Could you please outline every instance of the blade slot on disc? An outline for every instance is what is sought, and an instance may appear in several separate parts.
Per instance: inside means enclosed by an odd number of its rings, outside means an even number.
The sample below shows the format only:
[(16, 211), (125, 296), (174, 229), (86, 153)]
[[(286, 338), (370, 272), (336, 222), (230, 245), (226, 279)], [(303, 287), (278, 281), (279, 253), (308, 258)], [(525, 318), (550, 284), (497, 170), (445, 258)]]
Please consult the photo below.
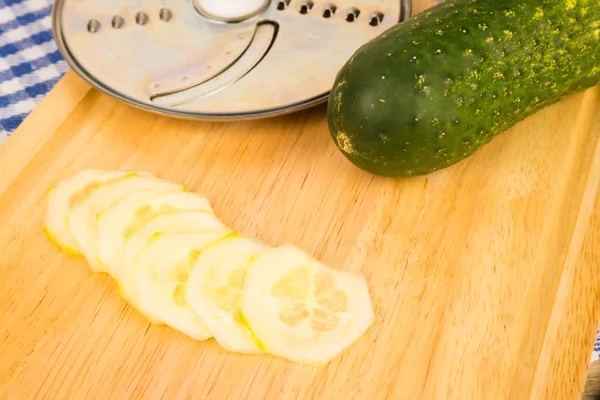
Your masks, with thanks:
[(154, 103), (164, 107), (171, 107), (187, 103), (193, 100), (209, 96), (230, 86), (250, 72), (266, 55), (276, 38), (278, 27), (276, 23), (270, 21), (258, 23), (255, 33), (249, 46), (239, 59), (234, 62), (231, 66), (216, 76), (191, 88), (172, 93), (154, 95), (151, 99)]

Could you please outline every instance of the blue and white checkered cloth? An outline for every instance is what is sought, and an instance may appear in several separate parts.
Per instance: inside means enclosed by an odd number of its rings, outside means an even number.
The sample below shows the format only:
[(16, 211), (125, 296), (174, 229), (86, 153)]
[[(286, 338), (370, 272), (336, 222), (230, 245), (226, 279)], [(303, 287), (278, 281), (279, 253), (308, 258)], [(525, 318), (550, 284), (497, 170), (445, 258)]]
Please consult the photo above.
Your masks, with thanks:
[[(51, 30), (51, 13), (53, 0), (0, 0), (0, 145), (5, 141), (69, 68), (56, 47)], [(600, 359), (600, 329), (594, 347), (592, 360)]]
[(54, 42), (51, 30), (51, 12), (53, 0), (0, 0), (0, 145), (4, 142), (69, 68), (67, 64), (62, 58)]
[(599, 327), (593, 349), (592, 359), (591, 361), (593, 362), (600, 359), (600, 327)]

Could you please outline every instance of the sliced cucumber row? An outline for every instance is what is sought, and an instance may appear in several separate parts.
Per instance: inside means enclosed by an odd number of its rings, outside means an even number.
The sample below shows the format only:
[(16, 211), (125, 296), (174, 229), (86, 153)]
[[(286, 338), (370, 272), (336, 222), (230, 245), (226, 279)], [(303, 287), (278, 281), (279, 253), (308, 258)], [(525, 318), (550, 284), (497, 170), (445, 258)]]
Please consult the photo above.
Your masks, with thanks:
[(206, 197), (186, 191), (185, 187), (144, 172), (85, 170), (61, 182), (49, 191), (45, 227), (48, 237), (67, 253), (84, 256), (93, 271), (109, 273), (117, 282), (119, 294), (152, 323), (166, 325), (196, 340), (205, 340), (213, 337), (225, 350), (246, 354), (268, 354), (296, 362), (319, 365), (329, 362), (363, 335), (373, 322), (374, 315), (367, 284), (364, 276), (330, 268), (297, 247), (286, 245), (273, 248), (261, 242), (238, 234), (218, 219)]

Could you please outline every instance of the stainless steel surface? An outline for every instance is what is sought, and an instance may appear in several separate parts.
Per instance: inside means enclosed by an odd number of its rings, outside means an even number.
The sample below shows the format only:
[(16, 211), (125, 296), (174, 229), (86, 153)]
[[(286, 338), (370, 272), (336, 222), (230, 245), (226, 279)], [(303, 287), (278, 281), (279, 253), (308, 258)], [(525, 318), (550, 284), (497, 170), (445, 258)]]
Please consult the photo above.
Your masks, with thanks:
[(76, 72), (99, 90), (135, 106), (151, 111), (180, 117), (218, 120), (227, 119), (248, 119), (282, 114), (309, 107), (326, 100), (337, 72), (359, 47), (410, 15), (410, 0), (341, 0), (336, 2), (291, 0), (267, 1), (261, 10), (245, 19), (236, 22), (216, 20), (198, 12), (198, 0), (55, 0), (53, 15), (53, 31), (61, 53)]

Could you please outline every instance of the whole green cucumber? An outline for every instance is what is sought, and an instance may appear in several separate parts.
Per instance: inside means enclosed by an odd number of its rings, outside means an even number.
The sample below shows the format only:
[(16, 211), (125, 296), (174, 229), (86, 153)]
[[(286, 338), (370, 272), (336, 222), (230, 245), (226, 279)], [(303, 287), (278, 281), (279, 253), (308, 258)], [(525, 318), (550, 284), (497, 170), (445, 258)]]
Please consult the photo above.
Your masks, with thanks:
[(600, 83), (600, 0), (448, 0), (390, 29), (358, 49), (337, 75), (328, 103), (328, 120), (330, 133), (338, 147), (349, 160), (359, 167), (376, 175), (395, 177), (421, 175), (447, 167), (469, 156), (496, 136), (537, 111), (573, 93)]

